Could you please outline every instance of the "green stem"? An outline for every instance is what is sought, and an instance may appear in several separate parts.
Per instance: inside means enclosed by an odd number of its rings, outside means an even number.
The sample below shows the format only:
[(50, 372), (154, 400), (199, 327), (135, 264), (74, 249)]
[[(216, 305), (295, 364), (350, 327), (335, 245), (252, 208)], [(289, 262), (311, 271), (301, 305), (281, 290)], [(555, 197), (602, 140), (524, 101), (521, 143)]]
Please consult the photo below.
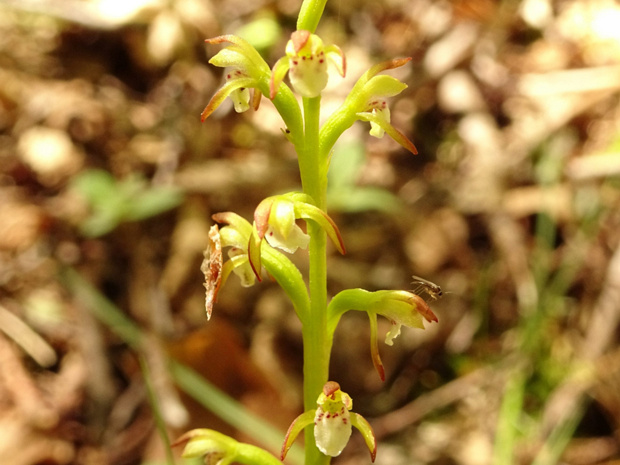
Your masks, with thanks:
[(314, 33), (322, 16), (327, 0), (304, 0), (301, 7), (297, 23), (297, 29), (300, 30), (304, 29)]
[[(328, 378), (331, 341), (328, 340), (326, 310), (327, 305), (326, 262), (326, 233), (319, 225), (309, 221), (308, 232), (311, 238), (309, 248), (309, 271), (310, 313), (303, 326), (304, 360), (304, 407), (306, 411), (316, 408), (316, 401)], [(303, 103), (305, 124), (304, 129), (304, 148), (299, 154), (300, 173), (304, 192), (312, 197), (319, 208), (326, 210), (326, 180), (324, 162), (319, 152), (320, 96), (315, 98), (304, 98)], [(312, 429), (306, 427), (306, 465), (329, 464), (330, 458), (324, 455), (316, 448)]]
[(321, 96), (313, 98), (303, 98), (304, 120), (304, 145), (299, 154), (299, 164), (303, 190), (307, 194), (316, 202), (316, 206), (324, 210), (326, 205), (326, 187), (327, 183), (326, 174), (323, 166), (324, 162), (321, 158), (319, 150), (319, 128), (320, 108)]

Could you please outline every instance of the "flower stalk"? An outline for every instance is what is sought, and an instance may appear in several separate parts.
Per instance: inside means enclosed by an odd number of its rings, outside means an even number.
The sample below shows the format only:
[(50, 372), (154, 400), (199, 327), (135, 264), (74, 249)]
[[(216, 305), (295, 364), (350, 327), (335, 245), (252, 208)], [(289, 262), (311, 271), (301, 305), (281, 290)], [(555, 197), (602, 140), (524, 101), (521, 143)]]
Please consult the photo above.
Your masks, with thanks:
[[(203, 122), (229, 97), (238, 113), (258, 108), (263, 97), (271, 101), (282, 117), (284, 134), (296, 149), (303, 192), (294, 192), (267, 197), (256, 208), (252, 223), (231, 212), (215, 214), (213, 218), (221, 227), (213, 225), (202, 268), (205, 278), (207, 315), (210, 319), (220, 289), (231, 275), (236, 275), (244, 287), (253, 285), (267, 274), (281, 286), (291, 301), (302, 324), (304, 411), (290, 426), (282, 450), (283, 459), (297, 435), (305, 431), (305, 465), (326, 465), (346, 447), (353, 426), (361, 432), (374, 462), (376, 451), (376, 444), (370, 423), (352, 411), (352, 400), (335, 381), (330, 381), (329, 364), (335, 330), (342, 316), (349, 310), (365, 311), (369, 316), (371, 357), (381, 379), (385, 379), (385, 371), (379, 355), (377, 318), (380, 314), (393, 324), (384, 341), (390, 346), (403, 326), (424, 329), (423, 321), (434, 322), (437, 318), (424, 300), (413, 292), (388, 290), (371, 292), (360, 289), (346, 289), (329, 300), (327, 293), (327, 238), (340, 253), (345, 253), (344, 243), (336, 224), (327, 214), (327, 175), (332, 150), (338, 138), (357, 121), (370, 123), (370, 136), (381, 137), (386, 133), (407, 150), (415, 154), (417, 150), (412, 142), (391, 124), (387, 99), (401, 93), (407, 86), (394, 77), (379, 73), (404, 66), (411, 58), (394, 59), (375, 65), (360, 77), (341, 107), (320, 126), (321, 94), (327, 83), (327, 61), (331, 62), (343, 77), (346, 72), (346, 59), (341, 49), (334, 45), (324, 45), (322, 39), (314, 34), (327, 0), (303, 0), (297, 26), (286, 47), (285, 55), (270, 68), (257, 51), (243, 39), (230, 35), (207, 39), (206, 43), (225, 46), (209, 61), (213, 65), (226, 68), (226, 81), (214, 95), (201, 115)], [(186, 443), (185, 456), (205, 456), (206, 463), (224, 465), (234, 461), (251, 464), (273, 464), (274, 457), (211, 430), (200, 429), (188, 432), (178, 442)], [(286, 254), (296, 253), (300, 249), (308, 249), (309, 265), (307, 282)]]
[[(328, 340), (326, 312), (327, 302), (327, 286), (326, 233), (312, 224), (308, 229), (311, 238), (309, 249), (309, 290), (311, 307), (309, 320), (302, 329), (304, 353), (303, 383), (304, 389), (304, 410), (311, 409), (328, 378), (331, 344)], [(314, 199), (318, 208), (326, 211), (326, 175), (322, 174), (324, 161), (320, 159), (319, 142), (320, 96), (312, 98), (303, 98), (305, 125), (304, 149), (299, 155), (299, 167), (304, 191)], [(312, 430), (306, 429), (306, 464), (317, 463), (329, 463), (329, 457), (321, 453), (314, 444)]]

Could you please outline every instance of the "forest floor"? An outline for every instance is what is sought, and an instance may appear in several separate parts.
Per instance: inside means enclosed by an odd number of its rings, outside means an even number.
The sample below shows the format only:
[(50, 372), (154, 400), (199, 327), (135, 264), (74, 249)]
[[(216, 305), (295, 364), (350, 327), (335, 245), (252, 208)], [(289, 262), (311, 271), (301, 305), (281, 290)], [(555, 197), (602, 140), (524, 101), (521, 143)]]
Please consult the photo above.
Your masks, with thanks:
[[(620, 464), (620, 5), (612, 0), (451, 0), (336, 0), (329, 2), (318, 32), (326, 43), (338, 43), (348, 59), (347, 77), (332, 76), (323, 98), (323, 115), (338, 107), (357, 78), (377, 61), (412, 56), (410, 64), (391, 72), (409, 87), (390, 101), (393, 124), (414, 141), (420, 154), (413, 156), (389, 138), (369, 138), (366, 125), (358, 121), (336, 146), (330, 171), (329, 212), (341, 230), (348, 254), (329, 254), (329, 294), (348, 288), (415, 290), (412, 274), (441, 285), (444, 297), (429, 303), (440, 320), (422, 330), (405, 329), (392, 348), (380, 343), (387, 381), (381, 382), (372, 366), (366, 317), (347, 314), (336, 333), (331, 372), (371, 424), (380, 442), (376, 464), (405, 465)], [(282, 292), (269, 279), (245, 289), (234, 276), (222, 288), (211, 320), (207, 323), (200, 266), (214, 212), (233, 211), (250, 220), (257, 204), (268, 195), (300, 188), (295, 153), (268, 98), (257, 111), (236, 114), (228, 101), (203, 124), (199, 115), (222, 81), (221, 70), (207, 63), (220, 47), (204, 44), (204, 39), (227, 33), (241, 34), (256, 45), (271, 66), (280, 57), (295, 23), (300, 1), (190, 0), (167, 1), (55, 0), (0, 0), (0, 463), (10, 465), (159, 465), (173, 461), (167, 443), (191, 428), (208, 427), (260, 444), (260, 431), (242, 431), (208, 409), (170, 366), (170, 360), (191, 368), (250, 412), (283, 431), (301, 411), (301, 339), (299, 323)], [(356, 434), (335, 464), (370, 463), (360, 436)], [(308, 260), (300, 251), (292, 259), (304, 271)], [(389, 330), (388, 320), (379, 322), (381, 335)]]

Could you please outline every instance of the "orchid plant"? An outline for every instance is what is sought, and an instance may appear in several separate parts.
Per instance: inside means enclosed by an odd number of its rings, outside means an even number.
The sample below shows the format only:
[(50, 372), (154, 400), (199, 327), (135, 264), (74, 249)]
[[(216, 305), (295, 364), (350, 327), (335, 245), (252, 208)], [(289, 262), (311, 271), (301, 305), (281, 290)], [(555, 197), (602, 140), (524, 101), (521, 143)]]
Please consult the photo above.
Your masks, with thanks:
[[(213, 65), (226, 68), (224, 85), (214, 94), (201, 116), (204, 122), (227, 97), (231, 99), (237, 112), (258, 108), (263, 96), (271, 100), (284, 121), (283, 134), (293, 145), (297, 152), (303, 192), (294, 192), (268, 197), (257, 206), (252, 223), (232, 212), (218, 213), (212, 217), (216, 223), (211, 229), (202, 269), (205, 276), (207, 318), (210, 318), (219, 290), (233, 272), (245, 287), (263, 279), (264, 271), (279, 284), (290, 299), (301, 323), (303, 340), (304, 412), (294, 420), (285, 437), (279, 459), (256, 446), (241, 443), (210, 429), (191, 430), (179, 439), (178, 444), (185, 444), (184, 457), (205, 456), (205, 463), (223, 465), (235, 462), (246, 464), (274, 464), (283, 459), (298, 434), (305, 430), (305, 464), (310, 465), (329, 464), (331, 457), (339, 455), (348, 442), (353, 426), (361, 432), (374, 462), (377, 446), (371, 426), (362, 416), (352, 412), (352, 400), (329, 375), (329, 363), (335, 329), (343, 314), (350, 310), (366, 312), (370, 322), (370, 353), (380, 379), (385, 378), (377, 341), (377, 314), (386, 318), (393, 324), (384, 341), (390, 346), (403, 326), (424, 329), (424, 320), (435, 323), (437, 319), (425, 300), (413, 292), (398, 290), (369, 291), (361, 289), (347, 289), (328, 299), (326, 277), (326, 247), (328, 237), (341, 254), (345, 253), (344, 242), (336, 225), (326, 211), (327, 174), (334, 145), (341, 135), (358, 120), (370, 123), (370, 135), (379, 138), (386, 133), (414, 155), (418, 152), (412, 142), (392, 125), (386, 99), (402, 92), (407, 86), (394, 77), (380, 73), (405, 65), (411, 58), (394, 59), (375, 65), (360, 77), (341, 106), (320, 126), (321, 94), (328, 81), (328, 65), (333, 65), (342, 77), (346, 72), (346, 59), (341, 49), (334, 45), (326, 45), (314, 34), (327, 0), (303, 0), (296, 29), (286, 46), (285, 54), (271, 69), (254, 47), (240, 37), (225, 35), (205, 40), (209, 44), (226, 45), (209, 61)], [(308, 283), (287, 255), (299, 249), (309, 249)], [(299, 221), (305, 222), (305, 230), (300, 227)], [(287, 72), (290, 86), (285, 82)]]

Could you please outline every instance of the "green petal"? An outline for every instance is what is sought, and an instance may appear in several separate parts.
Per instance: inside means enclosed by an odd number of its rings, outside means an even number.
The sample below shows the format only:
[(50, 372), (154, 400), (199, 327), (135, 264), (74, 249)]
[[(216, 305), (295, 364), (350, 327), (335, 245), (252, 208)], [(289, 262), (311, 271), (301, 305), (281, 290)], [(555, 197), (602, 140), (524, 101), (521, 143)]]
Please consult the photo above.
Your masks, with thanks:
[(378, 75), (368, 81), (363, 88), (363, 93), (368, 96), (368, 99), (391, 97), (399, 94), (408, 87), (408, 86), (392, 76), (386, 75)]
[(330, 45), (325, 48), (325, 54), (328, 59), (332, 62), (337, 69), (339, 74), (343, 77), (345, 77), (347, 68), (345, 55), (339, 47), (335, 45)]
[(171, 445), (176, 446), (187, 442), (182, 455), (185, 458), (191, 458), (200, 457), (209, 453), (219, 453), (228, 454), (234, 451), (236, 442), (235, 440), (214, 430), (203, 428), (188, 431)]
[(428, 305), (422, 305), (423, 299), (416, 295), (407, 291), (383, 290), (371, 292), (360, 288), (341, 291), (332, 298), (327, 308), (328, 316), (328, 329), (332, 334), (341, 316), (349, 310), (363, 311), (381, 315), (396, 323), (415, 328), (424, 329), (423, 316), (430, 321), (427, 315)]
[[(320, 132), (320, 147), (321, 153), (329, 153), (342, 133), (354, 124), (356, 117), (356, 113), (368, 110), (368, 103), (374, 98), (383, 96), (396, 95), (406, 88), (405, 84), (390, 76), (377, 76), (378, 72), (399, 67), (407, 63), (412, 58), (406, 58), (387, 61), (374, 66), (360, 77), (340, 108), (329, 117), (322, 126)], [(411, 143), (407, 144), (395, 131), (399, 143), (414, 153), (418, 152)]]
[(243, 245), (245, 245), (245, 242), (252, 232), (252, 225), (244, 218), (237, 214), (233, 212), (221, 212), (212, 215), (212, 219), (217, 222), (227, 224), (237, 231), (244, 237)]
[(379, 73), (386, 70), (393, 69), (397, 68), (404, 65), (409, 62), (412, 58), (406, 58), (404, 59), (398, 59), (390, 60), (376, 64), (363, 74), (358, 80), (352, 90), (350, 94), (356, 95), (360, 93), (370, 80), (374, 78)]
[(247, 68), (245, 68), (247, 72), (257, 78), (259, 77), (254, 73), (263, 74), (269, 73), (269, 67), (257, 50), (247, 41), (235, 35), (224, 35), (205, 40), (205, 42), (211, 44), (231, 43), (234, 45), (226, 47), (244, 56), (244, 62), (248, 60), (246, 64)]
[(215, 66), (222, 67), (231, 67), (238, 68), (244, 70), (248, 69), (249, 61), (238, 48), (228, 47), (221, 50), (209, 60), (209, 63)]
[(203, 111), (201, 115), (201, 121), (204, 122), (221, 104), (232, 92), (241, 88), (256, 86), (256, 81), (252, 78), (248, 77), (244, 78), (234, 79), (227, 82), (214, 94), (207, 106)]
[(293, 421), (288, 430), (285, 437), (285, 440), (282, 447), (280, 457), (282, 461), (286, 456), (288, 451), (299, 434), (304, 428), (314, 423), (314, 417), (317, 410), (310, 410), (305, 412), (300, 415)]
[(262, 267), (261, 256), (261, 252), (262, 240), (259, 236), (257, 231), (254, 229), (249, 239), (248, 248), (248, 256), (251, 266), (258, 281), (260, 282), (262, 281), (261, 272)]
[(398, 143), (415, 155), (418, 152), (414, 144), (401, 132), (394, 127), (383, 118), (376, 114), (371, 112), (361, 112), (356, 114), (359, 119), (364, 121), (371, 122), (379, 126)]
[(251, 103), (252, 101), (252, 107), (255, 112), (259, 109), (262, 96), (261, 90), (257, 89), (253, 89)]
[(378, 347), (377, 326), (377, 317), (376, 313), (369, 312), (368, 315), (370, 322), (370, 339), (371, 355), (374, 366), (381, 380), (385, 382), (385, 372), (380, 356)]
[(224, 226), (220, 231), (220, 235), (222, 247), (236, 247), (244, 249), (247, 245), (248, 235), (243, 233), (236, 229), (230, 226)]
[(379, 63), (370, 68), (365, 74), (365, 78), (369, 79), (381, 72), (386, 70), (393, 69), (400, 67), (408, 63), (413, 58), (409, 57), (401, 58), (389, 60)]
[[(401, 290), (393, 291), (376, 291), (376, 293), (381, 293), (385, 302), (389, 302), (389, 305), (383, 304), (383, 308), (377, 312), (392, 321), (402, 325), (415, 328), (424, 329), (423, 316), (430, 322), (438, 320), (423, 299), (419, 296), (410, 292)], [(428, 318), (429, 311), (434, 319)]]
[(310, 241), (310, 236), (304, 232), (300, 227), (293, 223), (293, 227), (286, 238), (281, 235), (279, 229), (270, 228), (265, 238), (268, 244), (275, 248), (277, 248), (291, 254), (295, 253), (299, 248), (303, 249), (307, 249)]
[(373, 429), (366, 419), (362, 416), (356, 413), (352, 413), (350, 418), (352, 426), (356, 428), (361, 432), (367, 446), (369, 450), (371, 457), (371, 461), (374, 462), (376, 457), (377, 447), (376, 440)]
[(265, 235), (268, 229), (269, 225), (269, 219), (271, 214), (271, 210), (275, 201), (277, 197), (275, 196), (265, 198), (261, 201), (255, 210), (254, 215), (254, 224), (259, 238), (262, 239)]
[(310, 219), (314, 221), (325, 230), (327, 234), (335, 245), (339, 252), (342, 254), (346, 253), (344, 244), (340, 232), (334, 222), (327, 214), (317, 207), (311, 204), (300, 202), (296, 204), (296, 216), (305, 219)]
[(295, 207), (293, 202), (285, 199), (277, 199), (273, 202), (269, 216), (269, 223), (273, 228), (278, 230), (278, 232), (284, 239), (288, 238), (295, 225)]
[(222, 269), (222, 277), (221, 281), (220, 288), (224, 286), (230, 274), (236, 266), (235, 262), (237, 258), (236, 256), (235, 259), (231, 259), (226, 261), (223, 266)]
[(238, 276), (240, 280), (243, 287), (250, 287), (254, 285), (255, 276), (253, 270), (249, 264), (249, 259), (247, 254), (244, 253), (239, 255), (233, 256), (225, 264), (224, 269), (230, 262), (231, 266), (230, 268), (233, 273)]
[(283, 80), (290, 67), (290, 63), (288, 57), (284, 56), (279, 59), (273, 66), (270, 81), (270, 99), (274, 99), (278, 91), (279, 87)]
[(223, 452), (221, 448), (217, 442), (212, 439), (206, 438), (202, 438), (198, 437), (190, 440), (184, 449), (182, 455), (182, 457), (187, 459), (201, 457), (207, 454)]

